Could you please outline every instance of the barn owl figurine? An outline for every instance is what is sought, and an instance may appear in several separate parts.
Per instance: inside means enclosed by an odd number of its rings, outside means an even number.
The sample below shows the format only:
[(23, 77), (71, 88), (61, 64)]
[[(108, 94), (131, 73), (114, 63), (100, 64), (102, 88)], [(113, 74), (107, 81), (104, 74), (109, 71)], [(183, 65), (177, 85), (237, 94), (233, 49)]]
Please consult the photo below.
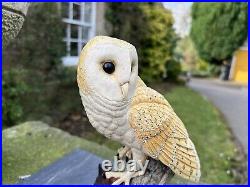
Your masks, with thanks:
[[(160, 161), (171, 169), (176, 174), (191, 181), (198, 182), (200, 177), (200, 163), (197, 153), (184, 125), (178, 117), (166, 99), (159, 93), (145, 85), (138, 75), (138, 59), (135, 47), (129, 43), (118, 39), (105, 36), (96, 36), (87, 43), (83, 49), (80, 55), (77, 71), (77, 80), (81, 99), (90, 122), (95, 129), (100, 133), (111, 139), (119, 142), (125, 146), (120, 152), (120, 157), (130, 151), (132, 154), (132, 159), (144, 162), (148, 156)], [(143, 173), (126, 171), (124, 172), (106, 172), (106, 178), (113, 177), (120, 178), (113, 183), (118, 184), (124, 183), (129, 185), (130, 179), (139, 175), (143, 175)]]

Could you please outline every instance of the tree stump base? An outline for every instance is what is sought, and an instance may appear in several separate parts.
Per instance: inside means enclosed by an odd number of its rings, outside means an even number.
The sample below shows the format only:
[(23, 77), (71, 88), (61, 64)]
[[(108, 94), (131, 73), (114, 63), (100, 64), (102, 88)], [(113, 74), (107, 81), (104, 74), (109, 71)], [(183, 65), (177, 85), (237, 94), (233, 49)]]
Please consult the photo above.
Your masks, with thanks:
[[(174, 175), (173, 171), (168, 167), (163, 164), (158, 160), (156, 160), (152, 158), (148, 158), (149, 160), (149, 162), (146, 170), (144, 175), (136, 177), (132, 179), (131, 178), (130, 184), (169, 184)], [(96, 179), (95, 184), (111, 184), (118, 179), (115, 178), (113, 178), (107, 179), (105, 176), (105, 171), (102, 170), (101, 165), (100, 163), (98, 167), (98, 175)], [(125, 162), (129, 161), (127, 157)]]

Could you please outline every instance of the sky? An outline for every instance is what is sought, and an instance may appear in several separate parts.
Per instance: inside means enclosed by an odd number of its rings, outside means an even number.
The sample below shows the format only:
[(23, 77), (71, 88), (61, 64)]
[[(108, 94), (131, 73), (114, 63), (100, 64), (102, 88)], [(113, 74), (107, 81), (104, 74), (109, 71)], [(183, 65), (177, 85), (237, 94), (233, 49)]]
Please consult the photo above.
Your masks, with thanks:
[(192, 2), (164, 2), (163, 4), (165, 8), (170, 9), (172, 12), (173, 16), (175, 20), (174, 27), (176, 31), (176, 33), (180, 35), (182, 37), (186, 36), (189, 34), (191, 25), (191, 14), (190, 16), (191, 10)]

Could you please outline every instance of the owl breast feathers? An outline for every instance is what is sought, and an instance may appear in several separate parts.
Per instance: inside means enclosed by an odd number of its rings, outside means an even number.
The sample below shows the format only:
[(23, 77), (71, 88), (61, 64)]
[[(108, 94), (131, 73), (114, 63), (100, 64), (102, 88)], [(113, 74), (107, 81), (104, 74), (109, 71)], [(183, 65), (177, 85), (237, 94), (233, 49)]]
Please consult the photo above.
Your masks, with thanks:
[(154, 90), (146, 86), (140, 78), (139, 78), (135, 94), (132, 100), (131, 107), (129, 111), (129, 124), (134, 129), (137, 139), (141, 143), (146, 154), (153, 158), (160, 160), (164, 164), (171, 168), (176, 174), (188, 179), (196, 182), (199, 181), (200, 175), (200, 164), (198, 156), (193, 143), (189, 138), (186, 128), (182, 122), (175, 113), (170, 105), (163, 96)]

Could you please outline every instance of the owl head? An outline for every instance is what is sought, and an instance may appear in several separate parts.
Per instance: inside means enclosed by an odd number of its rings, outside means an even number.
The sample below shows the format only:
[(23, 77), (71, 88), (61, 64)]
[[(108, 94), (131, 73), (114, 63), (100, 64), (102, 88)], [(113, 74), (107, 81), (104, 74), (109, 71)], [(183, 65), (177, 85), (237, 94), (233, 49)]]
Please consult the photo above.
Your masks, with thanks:
[(77, 76), (78, 85), (81, 92), (85, 94), (95, 93), (104, 98), (113, 101), (126, 101), (130, 100), (135, 92), (138, 74), (138, 58), (136, 50), (134, 46), (127, 42), (118, 39), (105, 36), (96, 36), (87, 43), (81, 52), (78, 65)]

